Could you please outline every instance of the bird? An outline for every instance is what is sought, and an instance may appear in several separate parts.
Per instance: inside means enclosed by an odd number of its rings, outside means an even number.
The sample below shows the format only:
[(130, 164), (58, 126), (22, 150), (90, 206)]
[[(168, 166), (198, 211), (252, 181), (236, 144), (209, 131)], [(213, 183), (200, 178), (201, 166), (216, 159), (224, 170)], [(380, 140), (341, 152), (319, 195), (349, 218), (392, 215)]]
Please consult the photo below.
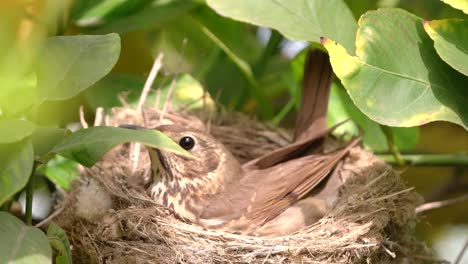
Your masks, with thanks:
[(178, 124), (161, 125), (154, 128), (165, 134), (191, 154), (191, 157), (154, 148), (148, 148), (150, 157), (153, 182), (149, 190), (152, 198), (158, 203), (169, 208), (173, 215), (184, 221), (196, 224), (204, 228), (248, 235), (271, 237), (290, 234), (319, 220), (330, 209), (332, 202), (327, 198), (335, 196), (340, 185), (337, 173), (333, 173), (337, 165), (358, 142), (358, 137), (337, 150), (327, 153), (323, 151), (324, 139), (335, 127), (327, 128), (326, 117), (331, 78), (333, 73), (327, 54), (319, 50), (309, 52), (305, 64), (301, 104), (296, 122), (294, 142), (241, 165), (223, 144), (205, 131)]
[[(153, 177), (153, 183), (150, 189), (151, 196), (156, 202), (169, 208), (175, 216), (187, 222), (193, 223), (209, 229), (219, 230), (250, 235), (271, 236), (290, 233), (297, 228), (297, 223), (289, 219), (289, 225), (283, 226), (283, 230), (273, 229), (267, 225), (286, 212), (289, 208), (303, 199), (332, 171), (335, 166), (358, 141), (355, 140), (343, 148), (328, 154), (312, 154), (282, 162), (265, 168), (258, 167), (255, 160), (242, 165), (237, 160), (222, 143), (205, 132), (181, 125), (174, 124), (159, 126), (155, 128), (169, 137), (190, 153), (192, 157), (153, 148), (149, 148)], [(297, 216), (302, 220), (306, 214), (316, 215), (314, 221), (323, 216), (326, 210), (326, 204), (319, 199), (313, 200), (308, 199), (298, 205), (295, 211), (308, 204), (314, 208), (308, 208), (312, 211)], [(309, 144), (314, 141), (307, 139), (298, 143)], [(295, 217), (286, 213), (285, 218)]]

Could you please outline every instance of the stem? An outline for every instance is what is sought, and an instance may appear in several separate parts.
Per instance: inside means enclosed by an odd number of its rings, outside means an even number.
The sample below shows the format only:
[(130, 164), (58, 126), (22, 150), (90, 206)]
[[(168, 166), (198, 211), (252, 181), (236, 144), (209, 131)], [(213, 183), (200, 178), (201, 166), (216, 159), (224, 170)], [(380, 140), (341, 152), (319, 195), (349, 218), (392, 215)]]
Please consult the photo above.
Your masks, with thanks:
[(38, 163), (34, 162), (33, 168), (26, 187), (26, 200), (25, 219), (25, 223), (28, 225), (32, 225), (32, 204), (33, 200), (34, 182), (34, 177), (35, 173)]
[(288, 102), (281, 110), (272, 120), (272, 124), (278, 125), (290, 111), (294, 108), (295, 102), (294, 98), (293, 98), (288, 101)]
[(206, 76), (213, 68), (216, 64), (217, 60), (218, 61), (222, 54), (222, 50), (218, 48), (214, 48), (209, 54), (207, 58), (198, 71), (195, 75), (197, 80), (203, 80)]
[(246, 79), (250, 87), (249, 91), (258, 104), (259, 106), (260, 114), (265, 118), (270, 120), (273, 116), (273, 110), (266, 97), (262, 90), (261, 90), (250, 66), (247, 62), (241, 59), (233, 52), (229, 49), (225, 43), (221, 41), (218, 37), (202, 24), (201, 28), (202, 32), (220, 48), (221, 48), (242, 73)]
[(271, 30), (271, 34), (267, 44), (262, 53), (260, 57), (253, 67), (253, 71), (258, 80), (263, 74), (266, 68), (266, 66), (270, 57), (271, 57), (277, 53), (279, 49), (279, 47), (283, 38), (282, 35), (275, 30)]
[[(401, 155), (400, 153), (400, 158), (403, 160), (404, 164), (408, 164), (414, 166), (468, 166), (468, 155), (464, 154), (405, 154)], [(401, 163), (395, 160), (395, 156), (392, 154), (379, 154), (378, 157), (391, 164), (396, 165), (400, 165)]]
[(405, 160), (402, 157), (394, 141), (393, 133), (390, 127), (384, 125), (380, 125), (381, 128), (387, 140), (388, 147), (390, 152), (394, 157), (394, 159), (397, 165), (402, 166), (406, 165), (405, 164)]

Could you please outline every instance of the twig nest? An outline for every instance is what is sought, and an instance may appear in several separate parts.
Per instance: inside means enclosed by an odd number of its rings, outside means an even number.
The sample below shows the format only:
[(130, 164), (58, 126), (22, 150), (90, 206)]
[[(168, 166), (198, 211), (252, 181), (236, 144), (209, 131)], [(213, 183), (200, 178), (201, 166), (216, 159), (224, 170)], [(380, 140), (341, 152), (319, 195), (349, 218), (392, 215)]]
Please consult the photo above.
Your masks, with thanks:
[[(146, 190), (150, 181), (149, 160), (143, 147), (136, 170), (130, 159), (131, 143), (116, 148), (110, 152), (96, 165), (90, 169), (82, 168), (82, 178), (93, 184), (93, 190), (99, 190), (96, 198), (103, 202), (90, 204), (83, 190), (90, 187), (82, 184), (75, 184), (70, 196), (62, 205), (66, 209), (55, 219), (68, 233), (73, 249), (74, 263), (283, 263), (393, 263), (407, 259), (413, 263), (424, 262), (425, 249), (413, 236), (416, 220), (415, 207), (422, 202), (421, 197), (403, 183), (399, 175), (389, 166), (370, 153), (358, 147), (353, 148), (339, 172), (345, 181), (330, 212), (316, 223), (291, 235), (274, 238), (253, 237), (209, 230), (177, 220), (163, 207), (152, 201)], [(221, 114), (204, 121), (186, 113), (182, 115), (167, 113), (164, 122), (175, 122), (202, 127), (207, 123), (211, 134), (219, 139), (242, 161), (247, 161), (288, 143), (290, 139), (284, 131), (239, 115)], [(143, 122), (132, 109), (114, 109), (111, 125)], [(145, 122), (149, 128), (160, 123), (160, 113), (152, 108), (144, 111)], [(82, 207), (89, 204), (90, 208), (100, 204), (89, 212), (93, 212), (90, 218)]]

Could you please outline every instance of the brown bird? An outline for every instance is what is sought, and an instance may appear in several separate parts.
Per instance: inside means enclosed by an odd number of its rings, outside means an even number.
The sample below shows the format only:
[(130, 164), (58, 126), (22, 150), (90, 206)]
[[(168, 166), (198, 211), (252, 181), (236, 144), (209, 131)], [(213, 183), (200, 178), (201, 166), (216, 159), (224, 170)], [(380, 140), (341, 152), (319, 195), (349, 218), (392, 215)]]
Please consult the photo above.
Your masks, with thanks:
[[(314, 222), (324, 214), (327, 209), (326, 201), (319, 199), (301, 200), (327, 176), (348, 151), (357, 141), (350, 144), (345, 148), (329, 154), (313, 154), (283, 162), (264, 169), (258, 168), (255, 164), (257, 160), (241, 165), (231, 153), (218, 141), (206, 133), (182, 126), (176, 125), (164, 125), (156, 128), (171, 138), (192, 154), (194, 158), (189, 158), (175, 153), (163, 152), (157, 149), (149, 149), (152, 164), (154, 183), (151, 189), (151, 195), (157, 202), (170, 208), (176, 216), (186, 221), (194, 223), (207, 228), (238, 232), (246, 234), (256, 234), (265, 236), (286, 234), (304, 226), (306, 222)], [(310, 144), (314, 140), (305, 140), (297, 143)], [(283, 217), (290, 218), (287, 223), (279, 220)], [(309, 212), (302, 212), (303, 205), (309, 208)], [(301, 211), (301, 215), (290, 215), (294, 211)], [(295, 208), (291, 206), (299, 202)], [(280, 221), (282, 227), (277, 227)]]
[(184, 220), (208, 228), (261, 236), (277, 236), (291, 233), (316, 221), (324, 215), (330, 206), (327, 193), (336, 192), (338, 186), (336, 177), (328, 177), (339, 162), (359, 140), (354, 140), (342, 149), (329, 153), (323, 153), (323, 139), (332, 131), (326, 127), (326, 114), (329, 90), (332, 73), (327, 54), (318, 51), (310, 53), (306, 62), (301, 105), (296, 125), (295, 142), (242, 165), (236, 159), (220, 142), (205, 132), (178, 125), (164, 125), (155, 128), (168, 136), (192, 154), (192, 158), (155, 149), (149, 149), (154, 181), (150, 191), (152, 196), (157, 202), (170, 208), (176, 216)]

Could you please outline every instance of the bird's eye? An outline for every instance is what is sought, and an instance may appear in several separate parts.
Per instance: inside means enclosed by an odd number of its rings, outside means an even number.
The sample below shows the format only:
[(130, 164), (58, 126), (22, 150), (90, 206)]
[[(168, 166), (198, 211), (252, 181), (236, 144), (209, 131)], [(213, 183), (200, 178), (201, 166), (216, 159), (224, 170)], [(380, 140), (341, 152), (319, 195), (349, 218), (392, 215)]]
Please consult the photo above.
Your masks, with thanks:
[(181, 138), (179, 142), (179, 145), (186, 150), (190, 150), (191, 149), (195, 146), (195, 142), (194, 138), (193, 138), (189, 136), (184, 136), (186, 137)]

